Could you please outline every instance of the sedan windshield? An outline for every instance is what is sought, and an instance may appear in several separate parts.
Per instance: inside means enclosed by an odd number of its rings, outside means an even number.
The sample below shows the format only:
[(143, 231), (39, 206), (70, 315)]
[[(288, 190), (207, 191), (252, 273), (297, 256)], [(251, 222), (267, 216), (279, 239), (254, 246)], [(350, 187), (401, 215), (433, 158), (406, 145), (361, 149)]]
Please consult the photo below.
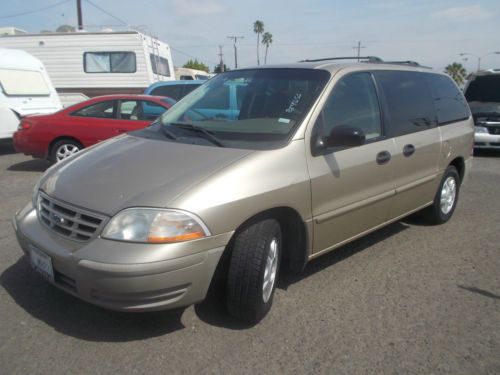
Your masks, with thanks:
[(186, 137), (195, 138), (203, 138), (203, 143), (214, 146), (256, 149), (269, 149), (281, 147), (289, 141), (300, 123), (324, 87), (330, 75), (328, 72), (322, 70), (302, 69), (256, 69), (233, 71), (217, 75), (184, 98), (168, 111), (163, 114), (160, 121), (155, 126), (159, 133), (165, 133), (159, 128), (163, 127), (177, 136), (175, 141), (182, 142)]

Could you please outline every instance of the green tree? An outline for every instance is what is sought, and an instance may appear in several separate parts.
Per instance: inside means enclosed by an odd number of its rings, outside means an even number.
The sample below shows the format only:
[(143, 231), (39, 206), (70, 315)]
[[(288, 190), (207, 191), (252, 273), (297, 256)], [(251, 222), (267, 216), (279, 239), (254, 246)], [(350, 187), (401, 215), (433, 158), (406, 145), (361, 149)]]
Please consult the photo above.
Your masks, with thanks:
[(264, 25), (263, 21), (258, 20), (254, 22), (253, 26), (253, 30), (257, 35), (257, 65), (260, 65), (259, 49), (260, 39), (260, 34), (264, 32)]
[(203, 63), (202, 62), (198, 62), (196, 58), (195, 60), (188, 60), (183, 66), (183, 68), (186, 68), (200, 70), (206, 71), (208, 74), (209, 70), (209, 67)]
[(460, 63), (455, 62), (446, 66), (444, 72), (450, 76), (458, 85), (462, 85), (464, 83), (467, 76), (467, 72), (464, 66)]
[(267, 62), (268, 49), (270, 45), (273, 41), (273, 36), (271, 33), (267, 32), (264, 32), (262, 36), (262, 45), (263, 43), (266, 47), (265, 52), (265, 57), (264, 64), (268, 63)]
[(56, 30), (56, 32), (65, 33), (72, 33), (76, 31), (75, 27), (70, 25), (65, 25), (67, 24), (59, 26)]

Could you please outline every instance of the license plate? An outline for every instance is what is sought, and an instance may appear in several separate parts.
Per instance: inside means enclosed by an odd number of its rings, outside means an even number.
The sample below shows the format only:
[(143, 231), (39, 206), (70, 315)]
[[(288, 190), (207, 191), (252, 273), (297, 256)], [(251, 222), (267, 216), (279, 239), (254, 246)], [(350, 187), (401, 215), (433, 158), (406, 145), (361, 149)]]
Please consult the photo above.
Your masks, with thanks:
[(43, 277), (51, 282), (54, 282), (54, 273), (51, 259), (49, 256), (33, 246), (30, 246), (30, 258), (32, 267), (43, 276)]

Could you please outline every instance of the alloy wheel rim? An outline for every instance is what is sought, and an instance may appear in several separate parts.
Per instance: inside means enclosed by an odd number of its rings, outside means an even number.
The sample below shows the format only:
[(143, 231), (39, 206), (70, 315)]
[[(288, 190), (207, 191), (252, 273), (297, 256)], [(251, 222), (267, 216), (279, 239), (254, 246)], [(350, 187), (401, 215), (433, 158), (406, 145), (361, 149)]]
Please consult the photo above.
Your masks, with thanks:
[(455, 178), (450, 176), (445, 181), (442, 187), (440, 201), (440, 206), (442, 213), (446, 215), (451, 211), (453, 207), (455, 202), (457, 189), (456, 182)]
[(56, 156), (57, 161), (61, 161), (80, 151), (79, 147), (75, 145), (71, 144), (66, 144), (62, 145), (57, 149)]
[(274, 286), (276, 279), (278, 260), (278, 241), (275, 237), (270, 241), (264, 274), (262, 290), (263, 292), (262, 294), (264, 303), (268, 302), (271, 296)]

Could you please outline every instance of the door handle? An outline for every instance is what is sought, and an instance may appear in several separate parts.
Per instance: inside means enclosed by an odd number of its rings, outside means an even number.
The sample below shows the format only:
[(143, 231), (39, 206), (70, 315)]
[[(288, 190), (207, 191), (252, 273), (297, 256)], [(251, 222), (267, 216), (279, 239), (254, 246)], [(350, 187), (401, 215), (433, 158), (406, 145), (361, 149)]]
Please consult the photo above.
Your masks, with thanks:
[(118, 134), (119, 133), (123, 133), (127, 132), (127, 129), (117, 129)]
[(387, 151), (382, 151), (377, 154), (376, 161), (380, 166), (389, 162), (391, 158), (391, 154)]
[(404, 146), (403, 151), (403, 155), (406, 157), (408, 157), (412, 155), (415, 151), (416, 150), (414, 145), (410, 144), (408, 144)]

